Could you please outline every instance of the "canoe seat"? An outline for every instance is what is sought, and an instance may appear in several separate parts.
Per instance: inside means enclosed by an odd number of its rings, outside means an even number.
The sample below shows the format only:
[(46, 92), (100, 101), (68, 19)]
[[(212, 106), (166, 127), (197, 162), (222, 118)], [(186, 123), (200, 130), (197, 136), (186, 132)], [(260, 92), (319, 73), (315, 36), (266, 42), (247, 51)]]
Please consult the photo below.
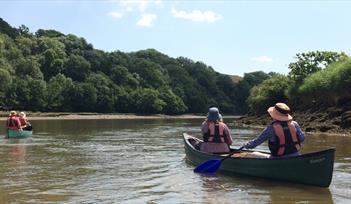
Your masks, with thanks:
[(197, 150), (200, 150), (200, 145), (201, 141), (199, 140), (197, 140), (193, 138), (189, 138), (188, 140), (193, 147)]

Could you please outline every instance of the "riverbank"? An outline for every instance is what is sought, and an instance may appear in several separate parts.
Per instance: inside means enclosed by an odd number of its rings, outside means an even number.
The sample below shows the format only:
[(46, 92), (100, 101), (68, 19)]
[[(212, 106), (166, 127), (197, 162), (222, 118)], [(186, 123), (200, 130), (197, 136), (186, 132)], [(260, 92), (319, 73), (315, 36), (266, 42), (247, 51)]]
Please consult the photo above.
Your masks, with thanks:
[[(59, 112), (52, 112), (48, 113), (38, 112), (26, 112), (27, 117), (30, 121), (41, 120), (73, 120), (96, 119), (168, 119), (203, 119), (207, 116), (203, 114), (194, 114), (172, 115), (156, 114), (142, 115), (130, 113), (91, 113), (83, 112), (79, 113)], [(351, 121), (351, 112), (347, 112), (342, 116), (331, 117), (334, 115), (327, 111), (324, 112), (316, 112), (294, 113), (293, 117), (300, 125), (305, 132), (320, 134), (320, 133), (327, 134), (347, 135), (351, 135), (351, 125), (345, 129), (343, 126), (347, 126)], [(228, 125), (234, 127), (242, 127), (262, 130), (272, 121), (268, 114), (260, 116), (251, 115), (247, 116), (229, 116), (229, 119), (225, 116), (225, 120)], [(9, 113), (4, 111), (0, 111), (0, 121), (5, 121), (7, 118)]]
[[(35, 120), (70, 120), (93, 119), (166, 119), (177, 118), (181, 119), (194, 118), (204, 118), (207, 116), (203, 115), (192, 114), (174, 115), (155, 114), (145, 115), (141, 115), (129, 113), (125, 113), (121, 114), (117, 113), (78, 113), (56, 112), (45, 113), (41, 112), (26, 112), (27, 118), (32, 121)], [(7, 118), (9, 113), (8, 112), (0, 111), (0, 121), (5, 121)]]
[[(321, 134), (319, 133), (328, 134), (347, 135), (351, 135), (351, 111), (341, 112), (336, 109), (325, 109), (327, 110), (314, 112), (310, 111), (293, 113), (294, 120), (297, 121), (303, 130), (308, 133), (312, 133)], [(263, 130), (272, 120), (268, 113), (260, 116), (252, 115), (244, 116), (238, 119), (234, 120), (233, 125), (239, 127), (246, 127)]]

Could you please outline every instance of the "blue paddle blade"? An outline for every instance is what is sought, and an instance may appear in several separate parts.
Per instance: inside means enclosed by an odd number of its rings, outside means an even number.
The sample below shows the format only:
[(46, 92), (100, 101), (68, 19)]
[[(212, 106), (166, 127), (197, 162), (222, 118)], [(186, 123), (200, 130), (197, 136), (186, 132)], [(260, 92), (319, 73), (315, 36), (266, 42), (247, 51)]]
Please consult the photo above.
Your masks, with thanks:
[(221, 161), (219, 160), (209, 160), (205, 162), (196, 167), (194, 170), (195, 173), (212, 173), (216, 172), (219, 168), (221, 164)]

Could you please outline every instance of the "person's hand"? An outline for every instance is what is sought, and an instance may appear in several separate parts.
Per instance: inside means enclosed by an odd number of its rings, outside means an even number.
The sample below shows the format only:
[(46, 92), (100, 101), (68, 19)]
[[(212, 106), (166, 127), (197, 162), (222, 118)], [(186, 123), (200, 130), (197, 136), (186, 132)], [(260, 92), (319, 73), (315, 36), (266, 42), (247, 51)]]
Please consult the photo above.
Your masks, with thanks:
[(249, 142), (247, 142), (243, 144), (242, 147), (247, 149), (247, 147), (249, 144)]

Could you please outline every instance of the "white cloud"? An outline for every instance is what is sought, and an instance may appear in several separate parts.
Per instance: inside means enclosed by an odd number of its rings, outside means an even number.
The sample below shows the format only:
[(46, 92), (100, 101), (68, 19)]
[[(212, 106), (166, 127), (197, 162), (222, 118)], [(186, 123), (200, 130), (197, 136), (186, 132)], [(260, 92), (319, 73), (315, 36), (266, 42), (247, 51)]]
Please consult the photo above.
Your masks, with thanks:
[(162, 0), (120, 0), (119, 2), (122, 8), (123, 8), (127, 11), (132, 11), (137, 10), (143, 12), (148, 8), (150, 4), (153, 4), (157, 6), (161, 6), (162, 4)]
[(180, 18), (193, 21), (196, 22), (208, 22), (212, 23), (214, 22), (222, 19), (222, 16), (213, 12), (214, 11), (204, 11), (194, 10), (191, 12), (182, 11), (178, 11), (174, 8), (172, 8), (171, 12), (175, 18)]
[(109, 12), (108, 15), (114, 18), (120, 19), (121, 18), (129, 13), (138, 14), (138, 15), (142, 14), (142, 15), (138, 22), (136, 23), (138, 26), (149, 27), (153, 26), (154, 21), (158, 18), (156, 14), (146, 14), (147, 11), (149, 7), (154, 6), (158, 7), (159, 8), (163, 8), (163, 1), (161, 0), (110, 0), (114, 3), (118, 3), (119, 5), (119, 11), (117, 12), (118, 11)]
[(123, 13), (121, 12), (111, 12), (109, 13), (108, 14), (108, 15), (114, 18), (117, 18), (118, 19), (123, 17)]
[(149, 0), (138, 0), (140, 1), (132, 0), (122, 0), (121, 2), (120, 0), (120, 5), (128, 11), (133, 11), (134, 9), (138, 9), (140, 11), (145, 11), (145, 9), (146, 9), (149, 2), (147, 1)]
[(271, 62), (274, 60), (270, 57), (266, 56), (259, 56), (257, 57), (252, 57), (251, 59), (252, 61), (267, 62)]
[(147, 27), (151, 27), (153, 26), (153, 22), (157, 19), (157, 15), (155, 14), (142, 14), (142, 15), (138, 22), (137, 23), (138, 26)]

